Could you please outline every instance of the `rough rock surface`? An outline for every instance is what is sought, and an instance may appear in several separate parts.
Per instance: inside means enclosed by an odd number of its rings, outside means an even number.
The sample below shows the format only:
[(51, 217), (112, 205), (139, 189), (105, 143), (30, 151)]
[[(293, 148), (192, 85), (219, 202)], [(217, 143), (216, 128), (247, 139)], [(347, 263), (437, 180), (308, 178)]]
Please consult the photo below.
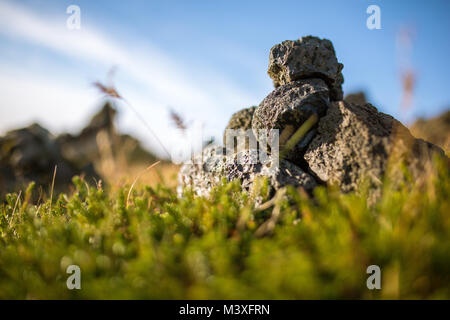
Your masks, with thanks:
[(271, 167), (273, 161), (270, 157), (263, 163), (257, 160), (257, 152), (254, 150), (247, 150), (224, 157), (224, 148), (216, 146), (210, 146), (204, 149), (203, 158), (201, 154), (197, 155), (194, 160), (200, 160), (203, 162), (189, 164), (187, 163), (182, 166), (179, 173), (179, 181), (178, 192), (181, 196), (182, 189), (189, 186), (198, 195), (208, 195), (211, 189), (220, 182), (222, 177), (225, 177), (227, 181), (240, 180), (244, 189), (249, 190), (257, 177), (267, 177), (272, 190), (277, 190), (282, 187), (287, 185), (300, 186), (309, 192), (316, 186), (316, 182), (312, 177), (297, 166), (287, 161), (282, 160), (278, 166)]
[[(225, 129), (223, 137), (223, 143), (225, 147), (227, 144), (227, 129), (237, 130), (241, 130), (246, 131), (252, 129), (252, 120), (253, 116), (256, 106), (252, 106), (252, 107), (241, 110), (233, 114), (228, 123)], [(234, 139), (234, 144), (237, 145), (237, 139)], [(253, 138), (255, 139), (252, 133), (251, 133)]]
[(208, 195), (211, 188), (219, 183), (221, 179), (221, 173), (223, 169), (224, 155), (224, 148), (216, 145), (210, 145), (205, 147), (202, 152), (194, 156), (191, 163), (187, 162), (182, 165), (178, 174), (178, 184), (177, 193), (181, 196), (183, 189), (187, 187), (192, 189), (196, 195), (203, 196)]
[(343, 64), (339, 63), (336, 57), (334, 49), (331, 41), (311, 36), (307, 36), (294, 41), (288, 40), (274, 46), (270, 51), (268, 72), (269, 76), (273, 79), (275, 87), (289, 83), (297, 80), (309, 78), (321, 78), (326, 81), (330, 88), (331, 93), (330, 98), (333, 100), (342, 100), (343, 96), (342, 88), (342, 84), (344, 80), (341, 72), (343, 68)]
[(241, 110), (233, 114), (228, 123), (226, 127), (226, 129), (241, 129), (245, 130), (253, 128), (252, 127), (252, 119), (256, 106), (252, 106), (252, 107), (244, 109)]
[(269, 156), (268, 161), (263, 164), (257, 160), (258, 155), (256, 150), (247, 150), (240, 153), (236, 153), (231, 156), (227, 157), (224, 167), (224, 171), (229, 182), (238, 178), (241, 182), (244, 188), (249, 189), (256, 177), (267, 177), (270, 185), (275, 191), (287, 185), (292, 185), (296, 187), (301, 186), (306, 190), (311, 191), (316, 186), (316, 182), (308, 173), (304, 172), (301, 168), (286, 160), (281, 160), (278, 166), (271, 167), (273, 159)]
[[(310, 79), (305, 80), (295, 81), (279, 87), (267, 96), (256, 109), (253, 116), (252, 126), (255, 136), (258, 137), (258, 131), (262, 129), (270, 130), (278, 128), (280, 137), (280, 151), (293, 133), (313, 114), (324, 116), (329, 104), (329, 91), (325, 82), (320, 79)], [(296, 164), (300, 164), (305, 148), (314, 135), (310, 133), (303, 138), (285, 157)]]
[[(344, 95), (342, 87), (342, 85), (344, 82), (344, 78), (342, 73), (339, 73), (336, 78), (336, 80), (334, 84), (330, 85), (330, 100), (333, 101), (340, 101), (343, 99)], [(342, 67), (343, 69), (343, 64), (340, 64)]]
[(309, 145), (304, 157), (312, 171), (322, 180), (329, 183), (337, 183), (341, 188), (345, 192), (357, 189), (358, 185), (363, 179), (368, 178), (374, 188), (381, 184), (381, 178), (390, 164), (397, 164), (403, 159), (414, 177), (419, 176), (426, 162), (430, 160), (433, 152), (445, 155), (441, 149), (423, 140), (412, 137), (407, 128), (391, 116), (378, 112), (376, 108), (369, 104), (357, 105), (341, 101), (332, 103), (326, 115), (320, 119), (316, 136)]

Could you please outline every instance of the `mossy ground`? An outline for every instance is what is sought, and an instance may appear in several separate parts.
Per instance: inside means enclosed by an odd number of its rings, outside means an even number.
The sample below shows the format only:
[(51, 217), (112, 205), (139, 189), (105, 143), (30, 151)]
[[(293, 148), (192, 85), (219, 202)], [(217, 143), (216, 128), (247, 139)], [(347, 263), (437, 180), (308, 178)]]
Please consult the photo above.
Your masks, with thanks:
[[(265, 299), (348, 298), (376, 299), (393, 298), (450, 298), (450, 175), (446, 164), (438, 163), (439, 169), (424, 182), (404, 184), (400, 189), (385, 180), (383, 198), (371, 207), (366, 206), (366, 192), (343, 194), (333, 187), (316, 189), (314, 200), (301, 191), (288, 187), (285, 195), (263, 209), (255, 209), (251, 195), (243, 192), (237, 182), (225, 183), (215, 189), (209, 198), (195, 197), (187, 190), (183, 198), (177, 198), (174, 188), (162, 186), (134, 188), (127, 205), (128, 186), (112, 191), (89, 185), (79, 178), (74, 178), (74, 191), (69, 194), (59, 194), (37, 204), (31, 203), (32, 186), (20, 195), (11, 193), (3, 199), (0, 210), (0, 298), (37, 299), (108, 298), (121, 299), (140, 298), (159, 299)], [(81, 290), (68, 290), (66, 286), (66, 267), (74, 263), (81, 267)], [(382, 274), (382, 290), (368, 290), (366, 268), (373, 264), (380, 266)], [(267, 189), (263, 184), (256, 192), (268, 200)]]

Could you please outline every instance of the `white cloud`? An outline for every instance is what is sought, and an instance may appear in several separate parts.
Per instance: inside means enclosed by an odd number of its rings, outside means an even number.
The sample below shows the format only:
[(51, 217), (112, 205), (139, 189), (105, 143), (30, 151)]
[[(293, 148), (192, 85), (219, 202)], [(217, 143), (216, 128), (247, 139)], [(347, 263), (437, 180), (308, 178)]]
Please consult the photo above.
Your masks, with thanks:
[(39, 122), (47, 128), (54, 132), (69, 131), (80, 130), (79, 124), (86, 120), (84, 117), (88, 114), (93, 104), (99, 102), (98, 97), (93, 90), (87, 90), (87, 88), (74, 86), (70, 87), (61, 83), (56, 79), (52, 80), (45, 76), (31, 75), (20, 70), (5, 65), (1, 65), (0, 84), (0, 94), (2, 107), (0, 121), (0, 128), (4, 131), (13, 129), (18, 125), (23, 126), (28, 125), (32, 122)]
[[(133, 88), (133, 84), (125, 82), (117, 83), (119, 89), (145, 117), (150, 126), (161, 135), (160, 138), (168, 144), (176, 143), (167, 132), (166, 106), (171, 106), (184, 111), (189, 118), (207, 122), (216, 136), (220, 136), (220, 131), (227, 121), (226, 116), (231, 108), (242, 107), (259, 102), (226, 79), (224, 75), (214, 70), (207, 70), (175, 61), (155, 47), (148, 44), (144, 46), (112, 39), (93, 27), (82, 24), (80, 31), (69, 31), (61, 20), (51, 16), (44, 17), (22, 6), (6, 1), (0, 3), (0, 33), (13, 40), (25, 41), (41, 48), (46, 48), (73, 59), (90, 63), (94, 62), (107, 67), (118, 65), (120, 74), (138, 84), (139, 89)], [(71, 119), (59, 113), (48, 112), (41, 114), (33, 107), (40, 106), (46, 110), (57, 110), (61, 101), (69, 99), (74, 102), (66, 108), (75, 108), (77, 114), (81, 114), (80, 109), (87, 108), (96, 102), (91, 93), (82, 92), (83, 84), (76, 84), (58, 79), (58, 74), (36, 75), (32, 69), (11, 81), (5, 74), (0, 79), (0, 92), (4, 103), (23, 107), (24, 118), (36, 117), (47, 123), (56, 120), (60, 123), (70, 123)], [(131, 125), (130, 121), (126, 121), (131, 130), (139, 130), (143, 137), (145, 128), (136, 121), (137, 125)], [(28, 93), (22, 94), (25, 87)]]

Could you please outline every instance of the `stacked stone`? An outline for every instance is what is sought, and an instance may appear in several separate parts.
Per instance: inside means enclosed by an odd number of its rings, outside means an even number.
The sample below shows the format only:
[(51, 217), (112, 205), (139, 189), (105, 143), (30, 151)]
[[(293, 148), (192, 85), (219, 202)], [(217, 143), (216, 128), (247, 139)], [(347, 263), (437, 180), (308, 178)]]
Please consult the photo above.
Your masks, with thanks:
[(315, 78), (319, 78), (325, 81), (330, 88), (330, 97), (332, 101), (342, 100), (343, 96), (342, 85), (344, 79), (342, 74), (343, 64), (338, 62), (331, 41), (311, 36), (307, 36), (294, 41), (288, 40), (274, 46), (270, 51), (268, 73), (272, 79), (275, 87), (285, 85), (298, 80)]
[[(227, 139), (227, 129), (239, 130), (237, 136), (258, 140), (257, 148), (263, 148), (266, 144), (261, 142), (261, 129), (270, 134), (272, 129), (277, 129), (280, 135), (280, 148), (284, 148), (284, 144), (306, 120), (314, 114), (320, 117), (324, 116), (331, 100), (342, 97), (341, 85), (343, 81), (341, 72), (343, 65), (338, 62), (331, 42), (314, 37), (305, 37), (295, 41), (286, 41), (273, 47), (270, 52), (268, 73), (274, 82), (276, 89), (263, 100), (258, 107), (244, 109), (232, 115), (224, 134), (224, 145), (227, 146), (227, 141), (236, 147), (238, 141), (234, 135)], [(278, 155), (267, 149), (268, 159), (263, 164), (258, 158), (258, 151), (254, 150), (250, 144), (246, 142), (244, 150), (235, 147), (232, 151), (217, 147), (211, 147), (203, 152), (201, 161), (196, 156), (197, 163), (184, 164), (179, 175), (180, 189), (189, 185), (198, 195), (204, 195), (225, 176), (229, 181), (236, 179), (241, 180), (243, 187), (249, 189), (257, 176), (267, 177), (271, 187), (275, 190), (286, 185), (293, 185), (311, 191), (317, 184), (313, 176), (308, 173), (304, 167), (303, 155), (308, 144), (314, 136), (316, 130), (312, 130), (293, 148), (285, 155), (284, 159), (278, 159), (278, 166), (268, 169)], [(265, 142), (270, 137), (265, 137)]]
[(179, 173), (179, 179), (178, 192), (180, 196), (184, 188), (189, 187), (199, 196), (207, 196), (212, 188), (218, 184), (224, 176), (229, 182), (236, 179), (241, 181), (241, 185), (245, 190), (249, 190), (258, 177), (262, 177), (267, 178), (272, 191), (276, 190), (287, 185), (302, 187), (307, 191), (311, 191), (318, 185), (313, 177), (297, 166), (287, 161), (281, 160), (278, 166), (272, 167), (273, 158), (269, 153), (267, 161), (263, 163), (258, 159), (258, 151), (253, 149), (247, 149), (240, 152), (227, 155), (224, 147), (211, 145), (205, 148), (202, 153), (195, 156), (191, 163), (187, 163), (182, 166)]
[[(278, 155), (269, 149), (264, 150), (268, 155), (268, 161), (262, 162), (257, 159), (257, 151), (252, 149), (256, 144), (246, 143), (245, 150), (233, 148), (227, 151), (224, 147), (208, 147), (197, 164), (186, 164), (181, 168), (179, 176), (179, 188), (191, 187), (198, 195), (204, 195), (225, 176), (228, 181), (239, 179), (244, 187), (249, 189), (257, 176), (267, 177), (273, 190), (289, 185), (303, 188), (309, 192), (320, 183), (336, 183), (345, 192), (355, 190), (367, 177), (373, 187), (375, 196), (379, 193), (380, 182), (393, 158), (397, 162), (405, 162), (416, 179), (436, 152), (445, 158), (445, 154), (441, 149), (425, 141), (414, 138), (402, 124), (390, 116), (379, 112), (371, 104), (342, 101), (343, 65), (338, 61), (332, 44), (329, 40), (308, 36), (295, 41), (285, 41), (273, 47), (270, 51), (268, 74), (272, 78), (275, 88), (258, 106), (242, 110), (233, 115), (226, 129), (240, 130), (238, 135), (257, 140), (258, 151), (265, 147), (266, 133), (273, 129), (277, 129), (279, 133), (279, 149), (283, 150), (286, 143), (298, 129), (314, 114), (319, 119), (318, 124), (305, 134), (294, 147), (287, 149), (275, 170), (268, 169)], [(224, 145), (228, 146), (237, 141), (230, 141), (226, 131), (224, 135)]]

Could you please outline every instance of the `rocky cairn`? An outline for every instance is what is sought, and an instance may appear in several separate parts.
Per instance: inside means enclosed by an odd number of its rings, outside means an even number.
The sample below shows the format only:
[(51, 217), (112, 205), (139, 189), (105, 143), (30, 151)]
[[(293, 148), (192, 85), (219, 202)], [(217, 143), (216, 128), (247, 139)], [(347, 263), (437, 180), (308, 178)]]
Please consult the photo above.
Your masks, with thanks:
[[(188, 186), (198, 195), (205, 195), (225, 177), (228, 182), (239, 178), (244, 189), (250, 189), (257, 177), (266, 177), (273, 192), (287, 185), (298, 186), (310, 193), (317, 185), (330, 183), (339, 185), (343, 192), (355, 190), (365, 181), (369, 181), (374, 199), (380, 194), (381, 179), (387, 172), (391, 164), (405, 163), (413, 178), (418, 178), (436, 153), (445, 157), (445, 153), (438, 147), (412, 136), (407, 128), (392, 117), (378, 111), (375, 107), (361, 99), (361, 105), (349, 99), (343, 100), (342, 84), (344, 80), (342, 74), (343, 64), (338, 62), (332, 43), (328, 40), (307, 36), (295, 41), (285, 41), (274, 46), (270, 51), (268, 73), (276, 87), (258, 106), (244, 109), (232, 115), (224, 134), (224, 146), (209, 146), (193, 159), (182, 166), (179, 175), (179, 193)], [(278, 150), (273, 150), (266, 143), (270, 140), (269, 133), (278, 130)], [(297, 140), (292, 139), (302, 126), (313, 118), (317, 120)], [(260, 157), (261, 149), (267, 157)]]

